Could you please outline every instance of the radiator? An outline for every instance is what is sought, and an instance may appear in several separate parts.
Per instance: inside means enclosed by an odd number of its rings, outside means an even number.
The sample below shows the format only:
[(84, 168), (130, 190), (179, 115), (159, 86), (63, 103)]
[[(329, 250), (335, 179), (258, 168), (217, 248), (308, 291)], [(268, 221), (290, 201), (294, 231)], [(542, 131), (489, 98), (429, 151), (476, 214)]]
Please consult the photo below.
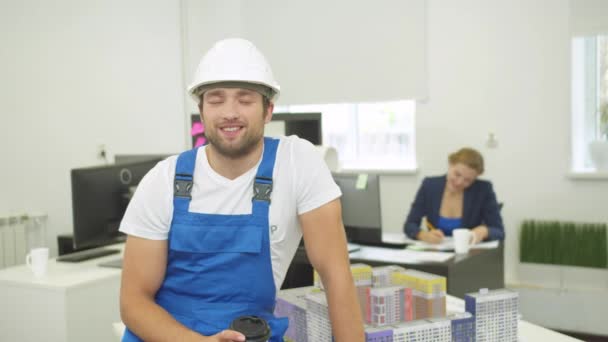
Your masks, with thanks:
[(0, 215), (0, 269), (12, 266), (24, 264), (26, 255), (29, 248), (35, 244), (45, 243), (46, 233), (46, 214), (34, 213), (24, 213), (20, 214)]

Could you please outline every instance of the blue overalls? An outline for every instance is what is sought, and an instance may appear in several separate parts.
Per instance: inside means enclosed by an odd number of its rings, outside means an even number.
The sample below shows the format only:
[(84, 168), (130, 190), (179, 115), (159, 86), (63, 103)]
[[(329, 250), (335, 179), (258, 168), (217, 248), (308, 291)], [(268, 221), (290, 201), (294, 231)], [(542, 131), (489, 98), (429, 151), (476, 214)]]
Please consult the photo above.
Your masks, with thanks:
[[(213, 335), (227, 328), (232, 320), (243, 315), (256, 315), (268, 321), (272, 331), (271, 342), (283, 341), (283, 336), (288, 326), (288, 319), (273, 317), (276, 291), (273, 275), (270, 254), (269, 217), (270, 196), (272, 189), (272, 176), (278, 143), (276, 139), (264, 138), (264, 152), (255, 180), (251, 214), (233, 215), (192, 213), (188, 211), (197, 149), (184, 152), (178, 158), (176, 167), (174, 197), (174, 212), (168, 239), (168, 263), (164, 281), (156, 296), (156, 302), (166, 310), (178, 321), (187, 327), (206, 336)], [(122, 341), (141, 341), (127, 328)]]

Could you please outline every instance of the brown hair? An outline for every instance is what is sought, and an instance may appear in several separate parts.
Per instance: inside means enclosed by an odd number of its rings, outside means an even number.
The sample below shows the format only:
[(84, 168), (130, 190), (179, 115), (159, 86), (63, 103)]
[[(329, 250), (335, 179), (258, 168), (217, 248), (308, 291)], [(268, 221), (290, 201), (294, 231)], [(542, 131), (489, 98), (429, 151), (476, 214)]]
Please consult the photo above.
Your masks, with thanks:
[(465, 147), (449, 155), (448, 158), (449, 163), (452, 164), (461, 163), (467, 166), (476, 171), (480, 176), (484, 171), (484, 163), (482, 155), (476, 150), (472, 148)]

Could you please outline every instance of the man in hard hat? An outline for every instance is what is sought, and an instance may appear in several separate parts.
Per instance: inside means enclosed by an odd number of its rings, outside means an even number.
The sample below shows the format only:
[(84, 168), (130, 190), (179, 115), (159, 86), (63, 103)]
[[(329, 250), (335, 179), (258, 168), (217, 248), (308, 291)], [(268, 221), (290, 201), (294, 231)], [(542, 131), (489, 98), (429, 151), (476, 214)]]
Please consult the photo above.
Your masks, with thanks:
[(256, 315), (268, 321), (272, 332), (271, 341), (281, 341), (287, 326), (287, 319), (273, 317), (275, 298), (303, 234), (309, 260), (320, 275), (327, 295), (333, 332), (336, 341), (364, 341), (362, 321), (350, 268), (344, 231), (341, 219), (340, 192), (322, 158), (310, 143), (294, 136), (277, 139), (263, 138), (264, 126), (271, 118), (274, 104), (280, 89), (265, 58), (251, 42), (241, 39), (227, 39), (216, 43), (201, 60), (189, 92), (197, 102), (210, 144), (169, 158), (159, 163), (141, 181), (121, 223), (120, 230), (128, 235), (124, 255), (121, 294), (121, 316), (127, 327), (122, 341), (245, 341), (242, 334), (228, 329), (231, 321), (242, 315)]

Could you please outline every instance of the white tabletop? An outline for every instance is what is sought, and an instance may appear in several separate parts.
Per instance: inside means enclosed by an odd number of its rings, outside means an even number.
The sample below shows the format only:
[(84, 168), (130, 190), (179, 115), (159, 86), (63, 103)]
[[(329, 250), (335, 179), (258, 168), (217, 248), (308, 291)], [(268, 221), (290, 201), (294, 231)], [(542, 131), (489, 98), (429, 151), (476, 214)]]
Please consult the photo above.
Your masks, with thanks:
[(0, 272), (0, 282), (25, 287), (52, 289), (62, 291), (68, 288), (75, 287), (94, 282), (111, 277), (120, 276), (121, 270), (116, 268), (98, 267), (91, 267), (100, 263), (121, 258), (124, 248), (124, 244), (108, 245), (104, 248), (119, 249), (121, 253), (115, 254), (80, 262), (59, 262), (54, 258), (49, 261), (46, 275), (39, 278), (34, 277), (33, 273), (24, 265), (15, 266), (4, 269)]

